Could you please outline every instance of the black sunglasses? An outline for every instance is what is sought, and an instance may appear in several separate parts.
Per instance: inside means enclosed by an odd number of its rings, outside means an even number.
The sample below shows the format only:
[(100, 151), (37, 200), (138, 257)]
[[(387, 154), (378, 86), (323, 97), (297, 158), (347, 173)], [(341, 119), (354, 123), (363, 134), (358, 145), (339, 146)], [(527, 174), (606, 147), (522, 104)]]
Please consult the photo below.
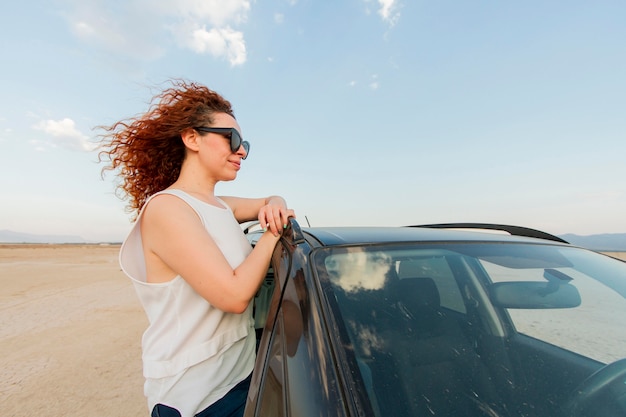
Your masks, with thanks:
[(230, 147), (232, 152), (235, 154), (242, 145), (245, 151), (245, 156), (242, 157), (242, 159), (246, 159), (249, 153), (250, 145), (248, 141), (243, 141), (241, 136), (238, 131), (234, 128), (207, 127), (195, 127), (194, 129), (200, 132), (213, 133), (219, 134), (230, 140)]

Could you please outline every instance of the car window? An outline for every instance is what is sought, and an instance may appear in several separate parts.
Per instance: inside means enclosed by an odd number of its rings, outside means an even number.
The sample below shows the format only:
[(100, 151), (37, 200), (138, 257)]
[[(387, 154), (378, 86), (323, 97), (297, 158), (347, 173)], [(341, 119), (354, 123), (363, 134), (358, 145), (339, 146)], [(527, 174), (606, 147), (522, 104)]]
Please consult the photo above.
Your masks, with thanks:
[(591, 252), (562, 245), (508, 243), (453, 242), (443, 243), (398, 244), (321, 248), (312, 253), (316, 272), (339, 331), (338, 338), (358, 370), (353, 376), (361, 379), (376, 415), (520, 415), (535, 417), (561, 415), (561, 407), (583, 381), (607, 363), (622, 365), (626, 340), (626, 327), (623, 323), (626, 312), (626, 265), (615, 260), (611, 261)]
[[(603, 284), (595, 278), (581, 271), (584, 270), (592, 273), (589, 268), (578, 268), (584, 261), (582, 254), (576, 257), (568, 256), (576, 262), (571, 266), (546, 270), (562, 272), (561, 280), (572, 280), (567, 283), (576, 287), (580, 293), (581, 302), (578, 307), (554, 309), (507, 309), (517, 331), (524, 334), (608, 364), (623, 357), (626, 344), (626, 329), (621, 318), (626, 316), (626, 298), (615, 289)], [(545, 268), (510, 268), (483, 260), (482, 264), (493, 282), (528, 281), (546, 282)], [(565, 251), (565, 255), (571, 252)]]
[[(463, 401), (456, 404), (453, 400), (455, 394), (445, 394), (459, 387), (479, 391), (473, 379), (489, 380), (479, 355), (468, 355), (475, 343), (475, 337), (468, 334), (477, 327), (470, 318), (461, 288), (453, 264), (460, 264), (464, 256), (449, 250), (424, 247), (390, 247), (344, 248), (335, 250), (323, 258), (322, 281), (326, 275), (333, 290), (339, 315), (343, 318), (353, 354), (374, 410), (382, 415), (421, 415), (428, 410), (429, 404), (437, 404), (431, 408), (441, 415), (454, 415), (454, 408), (464, 409), (470, 406), (469, 402)], [(478, 406), (490, 407), (485, 403)]]
[(266, 326), (268, 311), (269, 313), (273, 293), (275, 286), (275, 281), (273, 269), (270, 267), (265, 277), (254, 298), (253, 307), (253, 315), (255, 322), (255, 330), (260, 331)]
[(399, 279), (423, 277), (428, 277), (432, 278), (437, 288), (441, 298), (440, 302), (441, 306), (461, 313), (465, 313), (466, 309), (459, 286), (456, 281), (454, 275), (446, 257), (442, 256), (428, 256), (424, 257), (414, 257), (410, 259), (401, 260), (396, 262), (396, 269)]
[(263, 372), (263, 379), (260, 389), (260, 403), (255, 416), (275, 416), (280, 417), (284, 415), (284, 391), (283, 387), (284, 383), (283, 352), (282, 321), (282, 312), (279, 312), (279, 316), (274, 327), (271, 338), (265, 368)]

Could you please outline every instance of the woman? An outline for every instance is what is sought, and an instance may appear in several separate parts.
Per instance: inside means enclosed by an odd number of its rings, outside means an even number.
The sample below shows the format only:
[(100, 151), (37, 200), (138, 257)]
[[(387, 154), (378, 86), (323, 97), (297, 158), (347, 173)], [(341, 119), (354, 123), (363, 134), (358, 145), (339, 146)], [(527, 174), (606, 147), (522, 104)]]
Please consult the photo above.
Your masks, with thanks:
[[(142, 338), (143, 362), (145, 381), (144, 390), (152, 416), (242, 416), (255, 356), (255, 335), (251, 313), (251, 302), (266, 273), (274, 247), (293, 212), (279, 196), (256, 199), (214, 196), (214, 189), (217, 182), (234, 180), (249, 151), (249, 144), (241, 140), (241, 129), (234, 116), (230, 103), (218, 94), (199, 84), (178, 80), (154, 98), (147, 114), (106, 127), (101, 155), (112, 162), (105, 169), (118, 170), (122, 181), (118, 187), (130, 198), (130, 208), (137, 213), (137, 219), (120, 252), (120, 264), (132, 281), (149, 319), (149, 326)], [(252, 250), (238, 223), (256, 219), (266, 231)]]

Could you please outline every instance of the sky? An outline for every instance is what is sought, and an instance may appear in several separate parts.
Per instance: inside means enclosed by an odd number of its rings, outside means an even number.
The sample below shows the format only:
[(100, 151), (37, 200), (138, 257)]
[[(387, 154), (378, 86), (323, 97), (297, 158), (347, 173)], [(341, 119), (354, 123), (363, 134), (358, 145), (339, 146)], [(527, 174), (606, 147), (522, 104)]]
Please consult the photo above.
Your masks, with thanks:
[(28, 0), (4, 4), (0, 19), (0, 230), (38, 234), (77, 235), (88, 241), (121, 241), (130, 230), (132, 217), (116, 192), (117, 177), (111, 172), (102, 176), (97, 151), (98, 128), (145, 112), (151, 97), (173, 77), (202, 83), (231, 100), (244, 137), (252, 146), (236, 181), (218, 184), (217, 194), (256, 197), (283, 195), (304, 226), (376, 226), (463, 222), (503, 223), (530, 227), (556, 234), (626, 233), (626, 1), (563, 1), (281, 0)]

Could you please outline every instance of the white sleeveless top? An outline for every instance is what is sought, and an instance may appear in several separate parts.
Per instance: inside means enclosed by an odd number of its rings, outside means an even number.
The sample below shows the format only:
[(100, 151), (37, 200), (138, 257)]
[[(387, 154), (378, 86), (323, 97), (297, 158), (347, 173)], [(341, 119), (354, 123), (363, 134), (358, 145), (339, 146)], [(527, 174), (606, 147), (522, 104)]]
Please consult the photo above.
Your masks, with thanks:
[[(182, 417), (191, 417), (223, 397), (227, 392), (251, 373), (255, 357), (255, 336), (251, 303), (243, 314), (226, 313), (216, 308), (195, 292), (180, 275), (165, 283), (148, 283), (141, 237), (140, 220), (143, 210), (120, 249), (120, 264), (124, 272), (130, 277), (149, 320), (149, 326), (143, 335), (142, 342), (143, 373), (146, 379), (144, 389), (150, 411), (158, 402), (175, 408), (181, 412)], [(169, 189), (153, 195), (144, 206), (156, 195), (169, 194), (179, 197), (196, 211), (207, 231), (216, 243), (233, 269), (245, 259), (252, 249), (230, 208), (220, 199), (225, 208), (216, 207), (199, 200), (180, 190)]]

